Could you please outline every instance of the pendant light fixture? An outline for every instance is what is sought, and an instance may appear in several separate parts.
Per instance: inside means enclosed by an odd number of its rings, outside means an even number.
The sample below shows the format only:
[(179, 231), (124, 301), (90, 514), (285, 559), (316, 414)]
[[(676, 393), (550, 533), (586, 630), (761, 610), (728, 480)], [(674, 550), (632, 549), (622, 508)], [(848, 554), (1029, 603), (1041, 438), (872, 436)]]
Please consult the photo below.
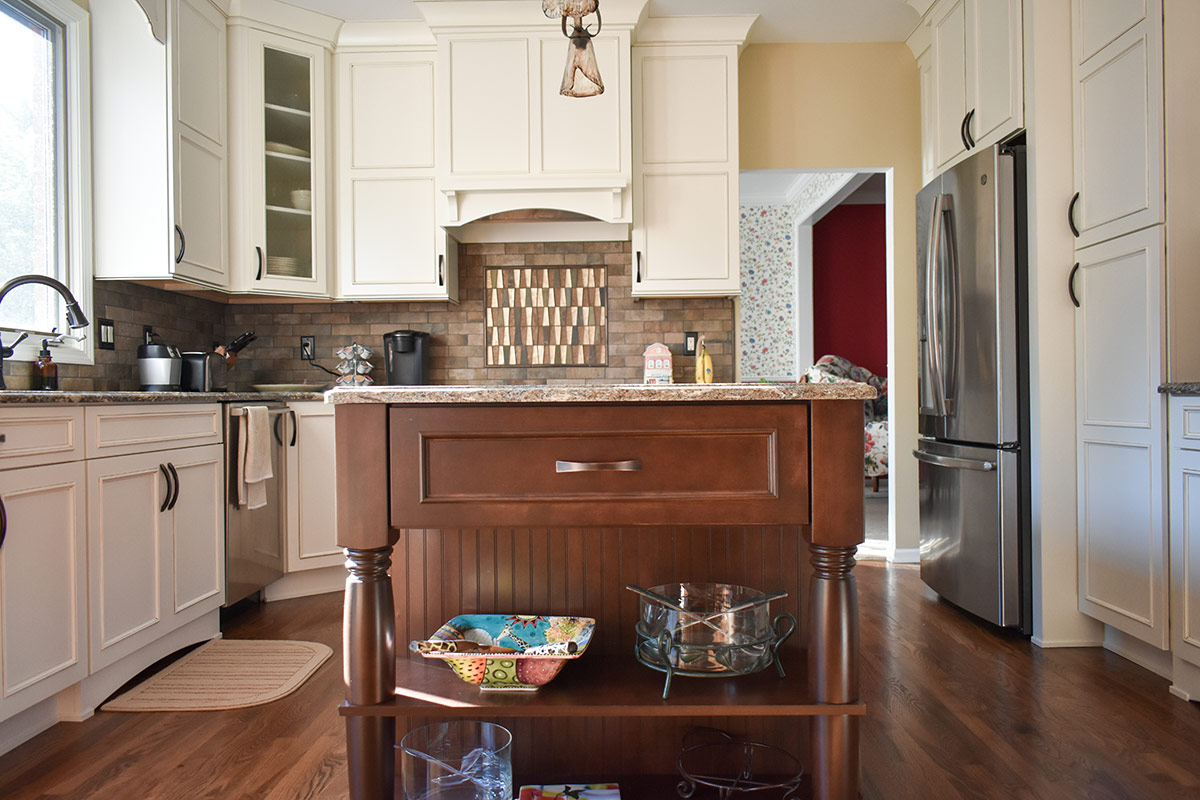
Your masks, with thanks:
[[(543, 0), (543, 10), (548, 18), (561, 17), (563, 35), (570, 39), (567, 61), (559, 94), (571, 97), (587, 97), (602, 94), (604, 89), (591, 39), (601, 32), (602, 21), (598, 6), (599, 0)], [(584, 17), (593, 13), (597, 16), (594, 31), (584, 24)], [(568, 31), (568, 19), (571, 27)]]

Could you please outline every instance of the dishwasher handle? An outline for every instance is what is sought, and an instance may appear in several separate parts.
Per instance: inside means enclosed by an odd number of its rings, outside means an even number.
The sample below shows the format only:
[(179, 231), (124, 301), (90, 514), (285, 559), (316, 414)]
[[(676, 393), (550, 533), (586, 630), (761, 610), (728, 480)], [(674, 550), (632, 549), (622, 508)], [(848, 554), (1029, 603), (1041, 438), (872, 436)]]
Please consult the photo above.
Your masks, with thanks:
[(953, 468), (990, 472), (996, 470), (996, 463), (984, 460), (966, 459), (940, 455), (919, 450), (913, 450), (913, 456), (918, 460), (932, 465)]

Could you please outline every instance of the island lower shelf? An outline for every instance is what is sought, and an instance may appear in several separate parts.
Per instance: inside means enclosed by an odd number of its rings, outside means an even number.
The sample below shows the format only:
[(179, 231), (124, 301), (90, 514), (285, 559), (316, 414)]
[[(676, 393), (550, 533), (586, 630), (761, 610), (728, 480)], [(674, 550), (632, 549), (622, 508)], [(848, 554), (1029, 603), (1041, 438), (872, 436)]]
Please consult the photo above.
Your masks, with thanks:
[(789, 676), (781, 679), (773, 668), (751, 675), (721, 678), (676, 675), (667, 701), (661, 698), (664, 676), (628, 658), (601, 657), (590, 659), (586, 657), (567, 665), (557, 679), (536, 691), (484, 691), (457, 678), (446, 665), (405, 657), (397, 661), (395, 698), (389, 702), (368, 706), (340, 706), (342, 715), (396, 717), (433, 716), (449, 718), (656, 717), (777, 717), (860, 716), (866, 713), (864, 703), (824, 704), (812, 701), (800, 661), (783, 662)]

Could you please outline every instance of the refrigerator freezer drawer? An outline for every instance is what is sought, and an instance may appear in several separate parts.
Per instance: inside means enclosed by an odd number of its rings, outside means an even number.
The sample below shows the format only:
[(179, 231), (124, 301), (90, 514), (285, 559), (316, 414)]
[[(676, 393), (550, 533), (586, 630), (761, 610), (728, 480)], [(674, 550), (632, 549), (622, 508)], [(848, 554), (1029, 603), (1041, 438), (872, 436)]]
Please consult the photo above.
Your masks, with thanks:
[(999, 626), (1020, 626), (1020, 585), (1018, 563), (1018, 484), (1019, 456), (1017, 452), (923, 441), (914, 453), (919, 464), (920, 566), (923, 581), (946, 600)]

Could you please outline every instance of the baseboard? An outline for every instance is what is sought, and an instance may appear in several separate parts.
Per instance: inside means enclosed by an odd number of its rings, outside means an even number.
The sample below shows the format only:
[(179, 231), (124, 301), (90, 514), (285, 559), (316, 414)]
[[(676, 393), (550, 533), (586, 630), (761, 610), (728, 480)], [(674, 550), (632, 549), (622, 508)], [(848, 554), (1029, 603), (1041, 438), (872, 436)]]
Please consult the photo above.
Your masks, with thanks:
[(888, 557), (889, 562), (893, 563), (908, 564), (920, 564), (920, 552), (919, 548), (894, 548), (889, 552)]
[(1103, 646), (1103, 641), (1090, 639), (1084, 640), (1062, 640), (1046, 639), (1037, 636), (1033, 636), (1030, 641), (1039, 648), (1048, 649), (1083, 648), (1098, 647)]
[(1108, 650), (1168, 680), (1172, 679), (1173, 670), (1172, 663), (1172, 653), (1168, 650), (1162, 650), (1106, 624), (1103, 647)]
[(0, 723), (0, 756), (8, 752), (54, 726), (60, 720), (55, 697), (50, 697), (31, 707)]
[(344, 591), (347, 574), (346, 567), (340, 565), (289, 573), (263, 589), (263, 598), (266, 602)]

